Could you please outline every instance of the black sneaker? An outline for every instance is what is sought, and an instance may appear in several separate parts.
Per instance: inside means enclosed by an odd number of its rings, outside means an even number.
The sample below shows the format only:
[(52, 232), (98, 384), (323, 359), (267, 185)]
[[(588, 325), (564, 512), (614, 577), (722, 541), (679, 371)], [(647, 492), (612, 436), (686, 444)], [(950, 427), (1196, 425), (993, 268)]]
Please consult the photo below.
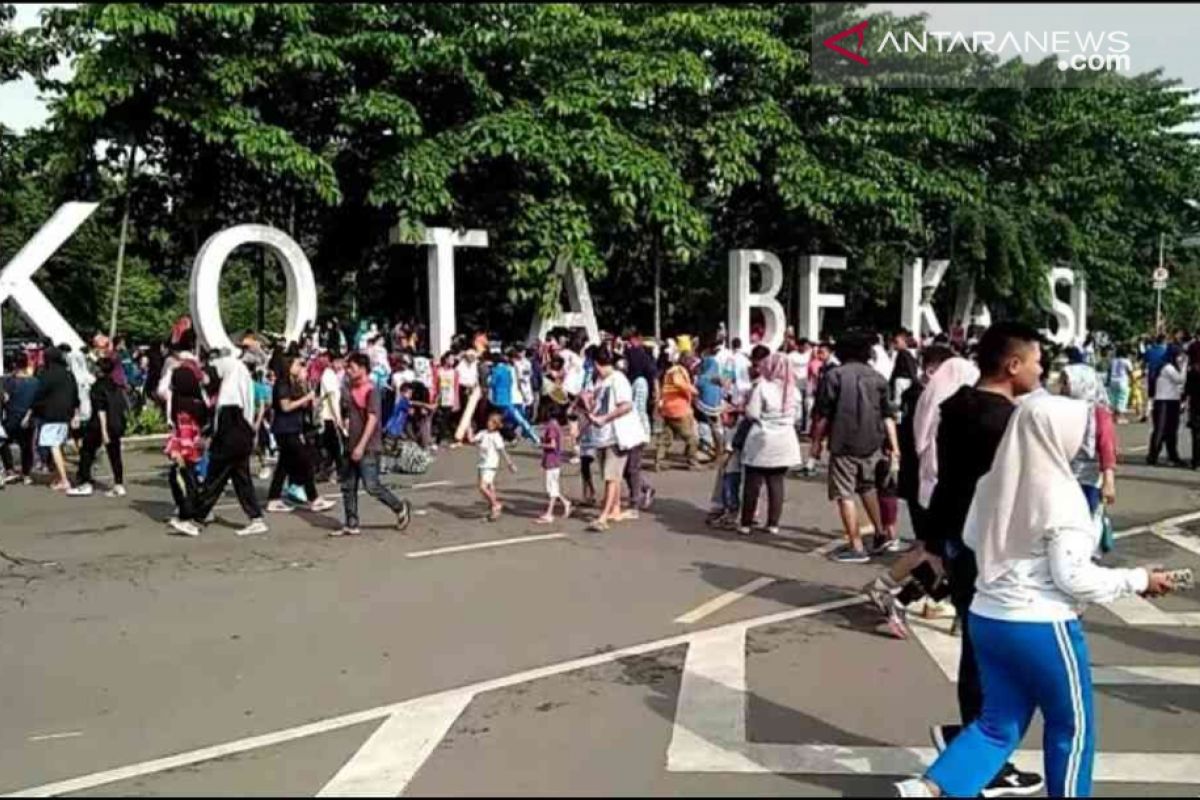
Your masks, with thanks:
[(1008, 797), (1012, 796), (1021, 797), (1030, 796), (1040, 793), (1044, 787), (1043, 777), (1038, 774), (1031, 772), (1023, 772), (1014, 767), (1011, 763), (1007, 763), (996, 777), (981, 793), (984, 798)]

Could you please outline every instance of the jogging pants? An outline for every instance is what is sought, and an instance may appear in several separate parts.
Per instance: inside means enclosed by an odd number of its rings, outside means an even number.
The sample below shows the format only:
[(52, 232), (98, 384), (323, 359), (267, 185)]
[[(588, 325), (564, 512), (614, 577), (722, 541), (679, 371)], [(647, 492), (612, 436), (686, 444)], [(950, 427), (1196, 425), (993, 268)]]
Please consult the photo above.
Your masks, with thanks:
[(980, 717), (956, 737), (924, 776), (938, 786), (947, 797), (975, 797), (990, 782), (1020, 744), (1036, 709), (1041, 711), (1044, 721), (1044, 767), (1049, 797), (1085, 797), (1091, 794), (1095, 741), (1093, 699), (1089, 656), (1079, 621), (1048, 623), (999, 621), (971, 614), (969, 620), (984, 689), (984, 706)]
[(293, 484), (304, 487), (309, 503), (315, 501), (319, 496), (315, 485), (313, 467), (309, 446), (305, 443), (302, 434), (278, 434), (276, 438), (279, 448), (279, 456), (268, 491), (268, 500), (279, 500), (282, 496), (283, 483), (286, 476)]
[[(77, 485), (90, 484), (92, 481), (92, 468), (95, 462), (95, 458), (99, 450), (103, 446), (101, 431), (89, 429), (85, 434), (81, 447), (77, 473)], [(109, 444), (105, 447), (113, 475), (114, 485), (123, 485), (124, 477), (121, 442), (120, 436), (111, 439)]]

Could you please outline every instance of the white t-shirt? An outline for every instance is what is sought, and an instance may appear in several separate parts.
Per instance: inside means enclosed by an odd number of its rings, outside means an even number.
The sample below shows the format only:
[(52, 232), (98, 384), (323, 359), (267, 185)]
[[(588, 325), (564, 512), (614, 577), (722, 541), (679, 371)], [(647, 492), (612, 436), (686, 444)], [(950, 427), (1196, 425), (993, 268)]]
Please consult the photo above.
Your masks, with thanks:
[(323, 370), (320, 380), (320, 417), (322, 421), (336, 421), (332, 409), (340, 406), (341, 390), (341, 381), (335, 371), (331, 367), (327, 367)]
[(806, 387), (808, 380), (808, 367), (812, 359), (812, 350), (806, 352), (794, 351), (787, 355), (793, 366), (797, 388)]
[[(632, 406), (627, 413), (594, 430), (594, 444), (597, 449), (616, 446), (626, 450), (646, 442), (646, 434), (636, 410)], [(596, 415), (606, 415), (623, 403), (633, 404), (633, 389), (625, 374), (614, 369), (610, 376), (596, 384)]]
[(734, 377), (734, 383), (731, 398), (735, 404), (742, 405), (746, 402), (753, 387), (753, 381), (751, 377), (751, 362), (748, 356), (739, 349), (732, 354), (731, 359)]
[(1183, 391), (1186, 381), (1186, 375), (1172, 364), (1167, 364), (1159, 373), (1156, 385), (1155, 400), (1162, 401), (1176, 401), (1181, 400)]
[(477, 388), (479, 379), (477, 362), (468, 362), (465, 358), (455, 366), (458, 376), (460, 388), (468, 390)]
[(523, 406), (532, 404), (534, 399), (532, 384), (532, 364), (526, 357), (512, 364), (517, 379), (514, 383), (513, 394), (514, 404)]
[(582, 357), (568, 349), (564, 349), (558, 354), (563, 358), (564, 368), (563, 388), (570, 395), (578, 395), (583, 389), (584, 373)]
[(474, 438), (474, 442), (479, 446), (479, 457), (478, 468), (494, 470), (499, 468), (500, 462), (500, 452), (505, 450), (505, 444), (502, 436), (499, 431), (484, 430), (477, 433)]
[(871, 362), (871, 366), (886, 380), (890, 380), (892, 372), (894, 367), (893, 360), (886, 349), (882, 344), (875, 344), (872, 349), (873, 355)]
[(392, 376), (392, 386), (394, 391), (399, 394), (401, 386), (406, 383), (413, 383), (416, 379), (416, 374), (414, 370), (410, 368), (395, 371)]

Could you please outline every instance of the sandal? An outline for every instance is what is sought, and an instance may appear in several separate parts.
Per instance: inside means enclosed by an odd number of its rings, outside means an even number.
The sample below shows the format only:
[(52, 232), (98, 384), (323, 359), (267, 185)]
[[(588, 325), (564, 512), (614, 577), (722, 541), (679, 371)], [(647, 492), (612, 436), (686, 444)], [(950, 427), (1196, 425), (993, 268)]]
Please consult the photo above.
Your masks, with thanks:
[(551, 516), (547, 516), (543, 515), (535, 519), (535, 524), (543, 524), (541, 525), (551, 524), (554, 522), (554, 518)]
[(587, 530), (595, 532), (606, 532), (609, 530), (609, 526), (607, 522), (597, 520), (588, 525)]

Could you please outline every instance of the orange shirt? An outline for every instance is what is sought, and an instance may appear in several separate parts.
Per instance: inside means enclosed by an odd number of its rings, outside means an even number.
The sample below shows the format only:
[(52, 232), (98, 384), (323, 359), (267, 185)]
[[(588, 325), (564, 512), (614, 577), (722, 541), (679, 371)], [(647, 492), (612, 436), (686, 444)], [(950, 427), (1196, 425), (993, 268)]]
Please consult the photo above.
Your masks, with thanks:
[(664, 377), (660, 410), (664, 419), (680, 419), (689, 416), (691, 412), (692, 399), (697, 392), (686, 369), (679, 364), (671, 366)]

